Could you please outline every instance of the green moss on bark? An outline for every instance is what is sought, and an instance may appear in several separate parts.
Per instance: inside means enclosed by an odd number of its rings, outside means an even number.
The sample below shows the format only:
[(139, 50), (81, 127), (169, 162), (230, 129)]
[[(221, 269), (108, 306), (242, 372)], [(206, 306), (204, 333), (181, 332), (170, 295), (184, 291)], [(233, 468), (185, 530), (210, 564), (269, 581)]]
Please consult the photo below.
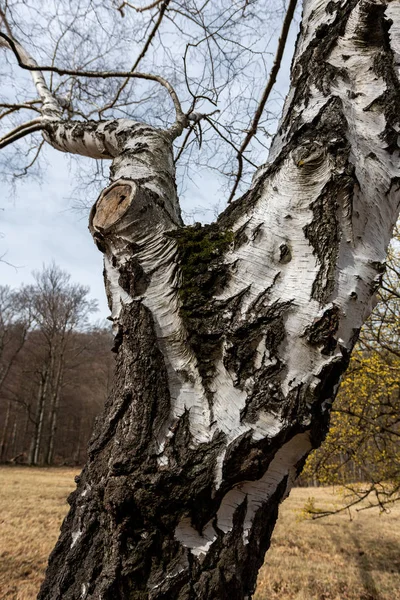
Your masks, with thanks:
[(194, 312), (198, 312), (226, 282), (228, 274), (223, 258), (233, 241), (234, 235), (231, 230), (222, 231), (217, 224), (205, 225), (197, 224), (174, 231), (170, 235), (176, 239), (182, 277), (179, 292), (182, 303), (182, 310), (185, 316), (189, 316)]

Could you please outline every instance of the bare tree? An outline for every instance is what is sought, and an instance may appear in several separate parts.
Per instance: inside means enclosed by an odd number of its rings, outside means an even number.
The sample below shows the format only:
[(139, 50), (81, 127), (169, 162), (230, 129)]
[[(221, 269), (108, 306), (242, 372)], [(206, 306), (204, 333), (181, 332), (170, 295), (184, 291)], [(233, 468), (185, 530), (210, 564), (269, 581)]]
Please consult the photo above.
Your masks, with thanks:
[[(115, 334), (116, 376), (103, 416), (97, 423), (89, 448), (89, 459), (70, 499), (71, 507), (49, 565), (39, 599), (122, 598), (177, 599), (250, 598), (277, 516), (279, 503), (287, 495), (310, 450), (321, 443), (328, 426), (330, 408), (360, 328), (370, 312), (399, 206), (398, 177), (399, 53), (400, 5), (386, 0), (345, 0), (341, 2), (304, 0), (301, 30), (292, 67), (290, 92), (266, 164), (257, 171), (247, 192), (227, 208), (213, 225), (184, 227), (175, 186), (173, 145), (181, 134), (204, 120), (192, 103), (185, 110), (170, 77), (157, 75), (155, 71), (105, 70), (62, 65), (56, 59), (38, 65), (18, 40), (20, 32), (4, 9), (2, 38), (21, 68), (32, 73), (38, 96), (39, 116), (2, 136), (3, 147), (39, 129), (47, 143), (64, 152), (111, 160), (110, 182), (91, 209), (90, 231), (105, 260), (105, 279)], [(160, 127), (125, 119), (81, 120), (70, 118), (45, 79), (44, 73), (85, 81), (141, 79), (162, 86), (169, 94), (176, 119), (167, 126), (164, 111), (160, 111)], [(193, 16), (184, 1), (185, 18), (199, 20), (211, 4), (206, 0)], [(197, 77), (196, 98), (211, 91), (214, 68), (204, 86)], [(160, 10), (166, 3), (156, 2), (138, 15)], [(241, 2), (242, 15), (257, 3)], [(171, 2), (163, 13), (182, 10)], [(120, 10), (128, 14), (130, 3), (121, 3)], [(84, 90), (95, 93), (94, 83)]]
[(1, 461), (29, 462), (33, 464), (82, 464), (88, 439), (93, 427), (94, 419), (103, 407), (113, 369), (114, 358), (109, 352), (111, 345), (111, 332), (103, 327), (94, 327), (87, 322), (87, 316), (95, 307), (95, 302), (87, 299), (87, 287), (71, 283), (68, 275), (53, 264), (36, 275), (36, 283), (16, 291), (5, 288), (0, 288), (0, 324), (2, 384), (0, 388), (0, 403)]
[(9, 373), (26, 340), (27, 333), (32, 321), (32, 317), (31, 313), (23, 295), (10, 289), (8, 286), (0, 286), (0, 392)]
[(50, 429), (45, 456), (45, 463), (51, 464), (53, 457), (54, 445), (61, 388), (64, 374), (66, 353), (71, 343), (74, 331), (78, 328), (86, 325), (88, 315), (96, 309), (96, 303), (87, 299), (88, 287), (77, 284), (71, 284), (69, 275), (53, 264), (34, 274), (36, 283), (26, 287), (20, 292), (29, 303), (34, 325), (38, 328), (42, 341), (40, 345), (43, 356), (38, 370), (39, 380), (31, 446), (29, 454), (29, 463), (34, 465), (39, 464), (45, 415), (47, 410), (49, 415)]

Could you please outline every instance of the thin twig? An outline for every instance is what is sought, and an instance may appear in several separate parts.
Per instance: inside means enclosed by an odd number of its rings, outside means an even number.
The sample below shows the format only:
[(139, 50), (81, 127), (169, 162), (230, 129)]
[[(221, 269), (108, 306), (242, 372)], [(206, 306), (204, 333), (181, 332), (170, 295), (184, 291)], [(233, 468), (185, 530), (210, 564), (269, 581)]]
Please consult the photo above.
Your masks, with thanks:
[(0, 119), (1, 119), (10, 114), (18, 110), (24, 109), (28, 109), (40, 113), (40, 110), (33, 105), (40, 102), (40, 100), (36, 100), (20, 104), (0, 103), (0, 108), (7, 109), (2, 113), (0, 115)]
[(193, 131), (195, 126), (193, 125), (191, 125), (188, 129), (187, 131), (184, 139), (181, 146), (175, 159), (175, 164), (178, 162), (184, 150), (190, 136)]
[(217, 127), (208, 116), (204, 116), (204, 118), (218, 134), (221, 138), (225, 141), (238, 153), (237, 155), (239, 162), (241, 159), (241, 161), (245, 160), (247, 162), (252, 166), (256, 168), (257, 166), (251, 160), (246, 157), (239, 154), (240, 150), (234, 145), (232, 141), (230, 141), (227, 137), (223, 135)]
[(38, 158), (42, 148), (44, 146), (45, 142), (43, 139), (38, 146), (35, 153), (33, 158), (29, 164), (24, 167), (20, 173), (15, 173), (14, 176), (16, 178), (25, 177), (23, 176), (27, 175), (28, 171), (34, 164)]
[[(163, 4), (160, 9), (158, 17), (155, 24), (149, 35), (143, 48), (132, 67), (130, 72), (134, 72), (137, 68), (139, 64), (146, 54), (159, 28), (163, 18), (165, 12), (171, 0), (164, 0)], [(123, 84), (122, 84), (112, 102), (111, 102), (99, 111), (100, 118), (104, 112), (109, 109), (114, 107), (120, 96), (120, 95), (130, 80), (128, 76)], [(161, 3), (159, 2), (153, 3), (153, 7)], [(141, 10), (146, 10), (145, 8)]]

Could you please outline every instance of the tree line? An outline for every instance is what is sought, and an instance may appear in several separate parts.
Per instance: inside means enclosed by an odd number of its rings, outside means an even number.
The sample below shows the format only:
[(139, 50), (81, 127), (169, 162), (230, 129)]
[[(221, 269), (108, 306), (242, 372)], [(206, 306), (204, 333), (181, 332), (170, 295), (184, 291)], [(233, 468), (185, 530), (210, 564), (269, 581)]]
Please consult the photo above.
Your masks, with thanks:
[(86, 447), (96, 417), (103, 405), (110, 385), (113, 371), (113, 357), (110, 352), (111, 334), (107, 327), (92, 325), (88, 319), (97, 309), (97, 302), (89, 299), (89, 288), (72, 282), (69, 275), (53, 263), (34, 274), (34, 283), (15, 289), (0, 285), (0, 462), (26, 463), (32, 465), (71, 465), (84, 463), (86, 455)]

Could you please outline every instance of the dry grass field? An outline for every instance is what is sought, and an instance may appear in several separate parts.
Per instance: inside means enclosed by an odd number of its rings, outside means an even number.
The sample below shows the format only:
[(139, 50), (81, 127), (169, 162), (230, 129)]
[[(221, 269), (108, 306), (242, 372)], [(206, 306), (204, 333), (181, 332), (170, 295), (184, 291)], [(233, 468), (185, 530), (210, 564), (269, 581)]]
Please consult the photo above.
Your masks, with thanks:
[(317, 506), (340, 507), (340, 496), (330, 488), (295, 488), (288, 499), (282, 505), (281, 512), (264, 566), (260, 572), (255, 600), (400, 600), (400, 505), (394, 505), (389, 514), (381, 514), (375, 509), (351, 513), (352, 521), (348, 513), (342, 513), (326, 518), (311, 521), (301, 518), (302, 510), (309, 497), (314, 497)]
[[(282, 507), (281, 514), (266, 563), (260, 573), (255, 600), (397, 600), (400, 596), (400, 506), (393, 508), (391, 513), (379, 516), (378, 512), (365, 511), (354, 515), (352, 522), (346, 514), (315, 521), (307, 521), (301, 518), (301, 510), (309, 497), (314, 496), (317, 505), (338, 502), (330, 489), (306, 489), (296, 488)], [(45, 568), (47, 557), (56, 539), (61, 521), (67, 509), (65, 498), (74, 487), (73, 477), (78, 471), (69, 469), (39, 469), (0, 467), (0, 600), (34, 600)]]
[(34, 469), (19, 467), (0, 467), (0, 600), (35, 600), (47, 563), (47, 558), (56, 541), (61, 522), (68, 508), (66, 497), (75, 488), (74, 477), (77, 473), (77, 469)]

